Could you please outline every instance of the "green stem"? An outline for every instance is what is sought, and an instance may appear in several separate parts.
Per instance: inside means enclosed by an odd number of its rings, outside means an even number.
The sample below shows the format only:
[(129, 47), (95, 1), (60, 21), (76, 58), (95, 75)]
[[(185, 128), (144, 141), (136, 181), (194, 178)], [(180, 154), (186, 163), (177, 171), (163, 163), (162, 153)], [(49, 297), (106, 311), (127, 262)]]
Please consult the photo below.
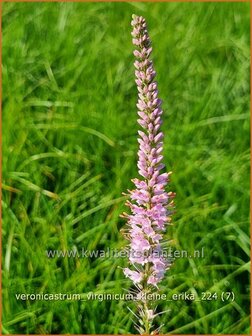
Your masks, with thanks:
[[(149, 319), (149, 313), (148, 300), (144, 298), (143, 305), (143, 315), (142, 319), (144, 328), (144, 334), (150, 334), (151, 330), (151, 322)], [(148, 293), (147, 274), (148, 276), (149, 270), (149, 263), (147, 263), (146, 265), (145, 263), (145, 268), (144, 272), (146, 276), (143, 284), (143, 288), (142, 290), (145, 295), (149, 294)]]

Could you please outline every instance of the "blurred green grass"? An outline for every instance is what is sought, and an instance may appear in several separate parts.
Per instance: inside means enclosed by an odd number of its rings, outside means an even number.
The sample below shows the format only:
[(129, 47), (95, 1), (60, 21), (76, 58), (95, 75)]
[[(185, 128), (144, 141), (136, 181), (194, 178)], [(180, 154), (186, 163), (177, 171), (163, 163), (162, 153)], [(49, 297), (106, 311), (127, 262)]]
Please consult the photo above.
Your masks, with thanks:
[(17, 301), (14, 293), (58, 293), (121, 292), (130, 286), (118, 266), (126, 265), (126, 259), (47, 259), (45, 249), (95, 249), (122, 248), (126, 243), (118, 230), (125, 224), (118, 216), (125, 209), (121, 192), (132, 187), (130, 179), (137, 176), (136, 161), (137, 140), (136, 100), (130, 27), (131, 13), (146, 16), (153, 45), (153, 56), (164, 110), (165, 156), (167, 169), (173, 171), (170, 189), (177, 192), (176, 202), (177, 212), (167, 234), (174, 249), (196, 250), (204, 247), (205, 257), (197, 259), (177, 259), (164, 280), (161, 291), (170, 295), (186, 291), (200, 296), (201, 292), (234, 291), (235, 302), (210, 301), (190, 302), (186, 301), (160, 302), (160, 310), (171, 310), (159, 317), (158, 324), (164, 324), (163, 333), (198, 334), (249, 334), (249, 255), (250, 251), (249, 232), (249, 72), (250, 68), (249, 35), (249, 3), (3, 3), (2, 24), (3, 132), (3, 333), (8, 334), (60, 334), (117, 334), (135, 332), (127, 306), (135, 306), (125, 302), (79, 302)]

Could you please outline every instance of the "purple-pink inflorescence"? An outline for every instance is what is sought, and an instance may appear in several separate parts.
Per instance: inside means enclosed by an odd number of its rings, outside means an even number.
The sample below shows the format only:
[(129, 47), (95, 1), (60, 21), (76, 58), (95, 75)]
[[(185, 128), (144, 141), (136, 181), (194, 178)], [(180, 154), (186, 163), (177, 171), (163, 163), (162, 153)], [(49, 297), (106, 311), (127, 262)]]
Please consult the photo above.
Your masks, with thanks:
[(161, 106), (161, 101), (158, 97), (157, 83), (154, 80), (156, 73), (153, 67), (153, 63), (149, 58), (152, 51), (151, 43), (147, 30), (146, 22), (143, 17), (133, 15), (132, 25), (133, 44), (138, 47), (134, 51), (134, 55), (137, 59), (134, 64), (135, 68), (136, 81), (138, 92), (138, 100), (137, 105), (139, 118), (138, 121), (143, 130), (138, 132), (139, 136), (138, 140), (139, 144), (138, 159), (137, 167), (142, 178), (132, 180), (135, 185), (136, 189), (129, 191), (130, 200), (125, 203), (131, 209), (131, 214), (124, 213), (123, 217), (127, 218), (128, 232), (128, 238), (130, 242), (130, 262), (133, 266), (133, 269), (125, 268), (124, 271), (125, 276), (130, 278), (135, 284), (141, 284), (144, 282), (157, 287), (158, 283), (163, 279), (165, 272), (169, 265), (162, 256), (162, 252), (161, 244), (166, 226), (171, 220), (168, 205), (172, 206), (173, 193), (166, 193), (165, 188), (169, 180), (169, 173), (161, 173), (165, 166), (162, 162), (163, 157), (162, 153), (163, 149), (163, 133), (159, 130), (162, 123), (161, 117), (163, 112)]

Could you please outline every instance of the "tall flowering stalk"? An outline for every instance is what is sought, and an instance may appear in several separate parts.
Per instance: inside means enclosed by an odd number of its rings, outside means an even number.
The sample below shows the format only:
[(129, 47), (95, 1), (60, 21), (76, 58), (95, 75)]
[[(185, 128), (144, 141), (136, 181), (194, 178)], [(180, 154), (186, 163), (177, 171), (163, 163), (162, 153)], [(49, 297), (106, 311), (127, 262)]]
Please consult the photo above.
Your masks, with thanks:
[(153, 306), (154, 302), (147, 299), (149, 295), (155, 293), (158, 289), (158, 285), (163, 278), (169, 265), (167, 261), (162, 255), (163, 234), (167, 225), (171, 220), (170, 216), (171, 212), (170, 209), (173, 205), (172, 199), (175, 194), (166, 192), (165, 188), (169, 180), (169, 173), (161, 172), (165, 166), (162, 162), (163, 157), (162, 153), (163, 149), (163, 133), (159, 130), (162, 123), (161, 116), (162, 116), (161, 101), (158, 97), (157, 83), (154, 80), (156, 73), (153, 67), (153, 63), (149, 58), (152, 51), (151, 42), (147, 30), (146, 22), (144, 18), (140, 16), (133, 15), (132, 26), (133, 43), (137, 48), (133, 53), (136, 58), (134, 62), (137, 88), (138, 92), (138, 100), (137, 105), (139, 118), (138, 123), (142, 127), (142, 131), (138, 131), (139, 136), (138, 140), (139, 144), (138, 159), (137, 165), (139, 169), (140, 179), (136, 178), (132, 180), (136, 188), (133, 190), (128, 190), (130, 198), (126, 203), (130, 210), (130, 214), (124, 213), (121, 216), (127, 219), (127, 228), (124, 233), (129, 242), (129, 247), (130, 255), (129, 260), (131, 267), (123, 269), (125, 276), (131, 279), (135, 285), (140, 299), (138, 302), (138, 323), (137, 328), (140, 333), (151, 333), (153, 328), (153, 320), (157, 314)]

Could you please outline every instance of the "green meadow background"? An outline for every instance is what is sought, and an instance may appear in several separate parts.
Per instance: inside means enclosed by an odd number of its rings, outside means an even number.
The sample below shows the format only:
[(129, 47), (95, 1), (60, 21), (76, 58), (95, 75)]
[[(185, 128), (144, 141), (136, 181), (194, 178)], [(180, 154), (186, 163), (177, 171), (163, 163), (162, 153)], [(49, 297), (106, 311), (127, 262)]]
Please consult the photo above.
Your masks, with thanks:
[[(204, 248), (204, 258), (177, 258), (159, 289), (171, 299), (173, 294), (186, 292), (195, 294), (196, 301), (173, 300), (159, 302), (158, 312), (169, 310), (157, 318), (157, 325), (163, 324), (162, 333), (187, 334), (249, 334), (249, 277), (250, 273), (249, 208), (249, 99), (250, 52), (249, 47), (249, 3), (2, 3), (2, 62), (3, 176), (2, 281), (3, 334), (119, 334), (136, 333), (129, 308), (135, 310), (133, 302), (85, 300), (88, 293), (125, 293), (132, 285), (119, 268), (127, 265), (126, 258), (48, 258), (45, 250), (93, 250), (122, 249), (127, 243), (119, 231), (126, 224), (118, 217), (125, 209), (123, 192), (133, 187), (130, 179), (138, 175), (136, 166), (137, 138), (136, 108), (137, 92), (135, 87), (130, 23), (132, 13), (146, 16), (153, 45), (153, 58), (164, 110), (165, 160), (168, 171), (174, 171), (169, 189), (176, 192), (176, 213), (166, 235), (167, 245), (177, 250), (186, 250), (190, 252)], [(15, 299), (17, 293), (81, 293), (83, 301), (24, 301)], [(202, 292), (217, 293), (218, 299), (201, 300)], [(221, 301), (222, 292), (234, 292), (235, 300)]]

